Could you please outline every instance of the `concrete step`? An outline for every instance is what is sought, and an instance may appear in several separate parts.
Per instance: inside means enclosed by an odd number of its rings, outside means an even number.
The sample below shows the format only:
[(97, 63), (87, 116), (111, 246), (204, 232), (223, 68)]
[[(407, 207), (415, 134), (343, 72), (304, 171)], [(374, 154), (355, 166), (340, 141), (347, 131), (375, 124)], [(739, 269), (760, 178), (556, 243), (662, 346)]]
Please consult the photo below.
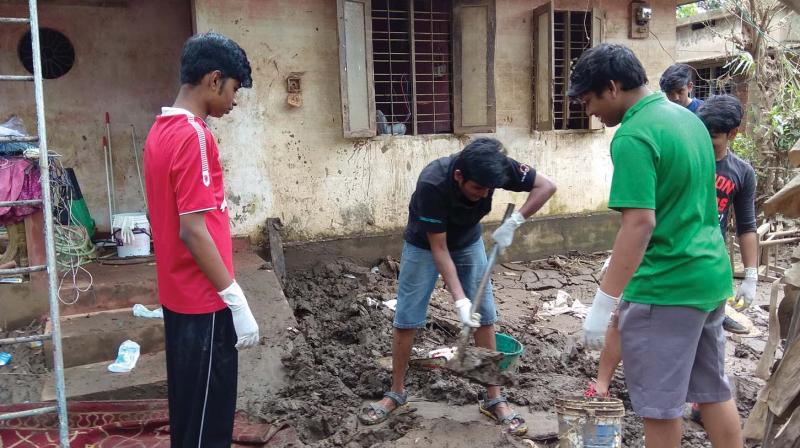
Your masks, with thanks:
[[(131, 307), (113, 310), (96, 312), (77, 315), (62, 316), (61, 321), (62, 341), (64, 365), (66, 368), (115, 359), (121, 343), (129, 339), (139, 344), (143, 355), (164, 350), (164, 328), (162, 319), (147, 319), (133, 316)], [(45, 341), (45, 353), (51, 353), (52, 345), (51, 341)], [(52, 368), (52, 356), (45, 356), (48, 368)], [(49, 334), (52, 327), (49, 320), (44, 331)]]
[[(155, 266), (150, 264), (143, 264), (124, 266), (99, 265), (95, 263), (87, 266), (91, 276), (91, 289), (87, 292), (82, 292), (75, 304), (69, 305), (61, 304), (60, 311), (62, 315), (70, 315), (79, 314), (130, 307), (137, 303), (148, 305), (158, 304)], [(65, 281), (60, 293), (63, 301), (71, 302), (75, 295), (71, 287), (71, 277)], [(89, 277), (84, 274), (79, 274), (76, 279), (79, 288), (84, 289), (89, 286)]]
[[(166, 383), (166, 370), (165, 353), (159, 352), (141, 355), (134, 369), (127, 373), (111, 373), (107, 369), (112, 360), (68, 368), (64, 370), (66, 387), (65, 392), (68, 399), (95, 400), (111, 400), (161, 398), (166, 398), (167, 394)], [(55, 389), (52, 371), (43, 380), (41, 401), (55, 400)]]

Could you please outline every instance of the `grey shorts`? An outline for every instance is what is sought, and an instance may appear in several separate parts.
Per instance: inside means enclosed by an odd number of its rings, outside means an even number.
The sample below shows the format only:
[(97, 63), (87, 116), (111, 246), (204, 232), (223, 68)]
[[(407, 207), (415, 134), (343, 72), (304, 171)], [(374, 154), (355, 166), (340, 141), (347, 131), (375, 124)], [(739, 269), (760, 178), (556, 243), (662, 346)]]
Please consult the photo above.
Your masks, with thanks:
[(724, 402), (732, 398), (728, 379), (724, 372), (725, 360), (725, 335), (722, 326), (725, 308), (724, 303), (714, 311), (707, 313), (692, 307), (650, 305), (628, 302), (623, 300), (618, 309), (623, 363), (626, 382), (634, 411), (643, 418), (662, 419), (673, 419), (682, 417), (685, 402), (710, 403)]

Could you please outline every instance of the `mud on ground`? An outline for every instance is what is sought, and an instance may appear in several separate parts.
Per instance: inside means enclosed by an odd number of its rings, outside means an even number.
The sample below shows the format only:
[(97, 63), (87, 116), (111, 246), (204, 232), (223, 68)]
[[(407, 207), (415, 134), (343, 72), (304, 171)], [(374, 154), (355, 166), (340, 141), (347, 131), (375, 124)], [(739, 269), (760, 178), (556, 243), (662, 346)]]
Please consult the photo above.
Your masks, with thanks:
[[(292, 273), (283, 287), (299, 326), (286, 331), (294, 337), (292, 352), (282, 360), (291, 378), (275, 399), (265, 399), (255, 406), (262, 416), (272, 420), (286, 420), (296, 426), (305, 444), (317, 447), (538, 447), (553, 446), (556, 428), (554, 402), (557, 396), (581, 394), (596, 373), (597, 353), (585, 353), (577, 341), (582, 321), (569, 314), (544, 317), (545, 304), (554, 302), (560, 289), (589, 307), (597, 285), (596, 274), (606, 254), (572, 254), (540, 261), (504, 264), (494, 268), (493, 283), (499, 317), (498, 330), (512, 335), (526, 347), (514, 377), (517, 384), (504, 389), (513, 407), (524, 414), (530, 428), (528, 442), (505, 435), (500, 428), (478, 413), (476, 404), (483, 387), (440, 370), (410, 370), (405, 383), (411, 394), (410, 411), (395, 414), (385, 423), (369, 427), (358, 424), (355, 413), (367, 402), (379, 399), (390, 384), (390, 372), (377, 364), (380, 358), (391, 354), (392, 312), (382, 302), (396, 298), (397, 260), (385, 259), (374, 269), (344, 261), (323, 265), (309, 271)], [(752, 376), (766, 340), (767, 313), (756, 306), (747, 312), (758, 333), (755, 337), (728, 336), (727, 371), (735, 379), (740, 414), (746, 417), (763, 382)], [(20, 344), (0, 347), (15, 356), (7, 366), (0, 366), (0, 404), (38, 400), (40, 376), (47, 373), (42, 349)], [(449, 295), (440, 281), (432, 297), (427, 327), (418, 333), (415, 345), (422, 353), (434, 348), (457, 345), (458, 324)], [(641, 447), (642, 423), (631, 411), (621, 369), (617, 370), (611, 392), (624, 401), (628, 412), (624, 420), (624, 447)], [(711, 447), (701, 427), (687, 421), (682, 447)], [(0, 338), (40, 333), (40, 325), (34, 323), (27, 329), (6, 334), (0, 333)], [(769, 285), (760, 283), (758, 305), (768, 304)]]
[[(597, 273), (606, 253), (588, 255), (576, 254), (541, 261), (499, 264), (492, 275), (499, 317), (497, 330), (514, 335), (526, 349), (519, 362), (514, 385), (504, 389), (512, 406), (537, 420), (528, 419), (531, 442), (505, 436), (498, 426), (486, 426), (491, 422), (478, 414), (476, 404), (483, 387), (441, 370), (410, 370), (405, 383), (412, 396), (411, 406), (418, 411), (395, 414), (386, 423), (369, 427), (357, 423), (356, 412), (367, 402), (379, 399), (390, 384), (390, 372), (378, 365), (378, 359), (391, 354), (393, 312), (382, 303), (396, 298), (397, 260), (386, 259), (372, 269), (345, 261), (327, 264), (305, 272), (291, 273), (283, 288), (298, 321), (293, 352), (282, 361), (290, 373), (290, 385), (281, 391), (278, 399), (260, 405), (261, 414), (270, 419), (291, 420), (307, 444), (320, 447), (421, 446), (554, 446), (555, 397), (582, 394), (591, 378), (596, 375), (597, 353), (586, 353), (577, 341), (582, 320), (568, 314), (543, 317), (543, 304), (554, 301), (560, 289), (589, 307), (597, 286)], [(728, 372), (736, 378), (741, 415), (746, 416), (762, 383), (752, 377), (765, 338), (766, 313), (757, 308), (747, 312), (761, 330), (760, 337), (729, 339)], [(427, 327), (419, 331), (414, 345), (423, 352), (434, 348), (457, 345), (458, 323), (448, 294), (440, 280), (432, 297)], [(624, 401), (628, 412), (624, 420), (624, 446), (641, 446), (642, 422), (632, 413), (621, 369), (617, 371), (611, 392)], [(682, 446), (710, 447), (702, 428), (688, 421)], [(760, 303), (766, 302), (767, 284), (760, 284)]]

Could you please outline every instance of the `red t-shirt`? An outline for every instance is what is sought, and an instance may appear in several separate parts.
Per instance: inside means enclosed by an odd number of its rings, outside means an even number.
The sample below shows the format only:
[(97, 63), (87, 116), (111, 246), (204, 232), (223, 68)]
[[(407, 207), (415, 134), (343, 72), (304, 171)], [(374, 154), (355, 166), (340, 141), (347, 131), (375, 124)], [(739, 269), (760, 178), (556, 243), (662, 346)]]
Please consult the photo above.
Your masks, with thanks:
[(207, 228), (229, 272), (233, 277), (232, 246), (228, 212), (224, 194), (223, 172), (219, 160), (219, 152), (213, 135), (203, 120), (194, 116), (187, 110), (176, 108), (162, 108), (162, 115), (158, 116), (148, 135), (144, 149), (144, 165), (149, 214), (156, 259), (159, 302), (173, 312), (185, 314), (201, 314), (215, 312), (226, 307), (211, 282), (201, 270), (180, 238), (180, 215), (191, 213), (203, 213)]

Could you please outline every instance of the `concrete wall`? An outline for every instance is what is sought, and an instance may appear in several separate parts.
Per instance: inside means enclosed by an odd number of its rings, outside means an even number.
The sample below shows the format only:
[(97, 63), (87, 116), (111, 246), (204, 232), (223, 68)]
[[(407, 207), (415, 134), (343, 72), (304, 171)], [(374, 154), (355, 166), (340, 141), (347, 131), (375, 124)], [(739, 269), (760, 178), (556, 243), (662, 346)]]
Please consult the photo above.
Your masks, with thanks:
[[(140, 149), (154, 117), (163, 105), (171, 104), (177, 90), (180, 50), (187, 37), (191, 35), (191, 8), (188, 0), (138, 0), (127, 2), (104, 2), (115, 6), (91, 6), (103, 2), (91, 1), (62, 2), (55, 4), (40, 1), (40, 26), (53, 28), (65, 34), (72, 42), (76, 55), (74, 66), (65, 76), (44, 82), (49, 148), (63, 155), (63, 165), (74, 167), (91, 212), (101, 228), (108, 228), (106, 187), (101, 136), (105, 135), (104, 112), (110, 112), (112, 122), (112, 149), (114, 156), (119, 211), (136, 211), (144, 208), (132, 152), (131, 124), (135, 125)], [(36, 132), (32, 83), (0, 83), (0, 122), (13, 112), (22, 117), (30, 133)], [(28, 75), (17, 56), (17, 44), (28, 28), (21, 25), (3, 25), (0, 29), (0, 73)], [(28, 16), (27, 2), (0, 3), (0, 16)]]
[[(677, 60), (682, 61), (692, 61), (719, 57), (727, 55), (734, 51), (734, 47), (722, 36), (741, 35), (741, 26), (739, 21), (725, 11), (713, 11), (695, 16), (679, 19), (676, 30), (677, 42)], [(716, 25), (693, 30), (692, 24), (715, 20)]]
[[(418, 173), (429, 161), (459, 150), (467, 140), (452, 135), (379, 137), (363, 140), (347, 140), (342, 137), (336, 9), (335, 0), (241, 0), (234, 9), (229, 3), (212, 0), (194, 0), (195, 20), (198, 31), (214, 30), (231, 36), (246, 49), (254, 70), (254, 88), (240, 91), (239, 108), (223, 119), (210, 121), (221, 147), (234, 233), (255, 235), (267, 216), (278, 216), (285, 224), (285, 238), (290, 241), (391, 233), (402, 229), (407, 218), (407, 207)], [(552, 215), (605, 210), (611, 173), (608, 146), (613, 131), (531, 133), (532, 10), (544, 2), (537, 0), (497, 0), (497, 29), (495, 75), (498, 129), (495, 136), (505, 143), (513, 157), (531, 164), (556, 182), (560, 190), (541, 213)], [(675, 45), (674, 1), (654, 1), (652, 30), (659, 39), (628, 40), (628, 4), (606, 0), (593, 3), (607, 12), (606, 40), (629, 44), (642, 60), (655, 87), (662, 71), (673, 61)], [(285, 77), (291, 72), (305, 72), (302, 81), (304, 105), (297, 110), (286, 105)], [(523, 202), (524, 195), (503, 193), (496, 195), (496, 207), (489, 219), (499, 219), (506, 201)], [(585, 0), (556, 2), (556, 9), (586, 9)]]
[[(676, 29), (677, 43), (677, 60), (688, 62), (721, 57), (737, 53), (737, 50), (727, 37), (732, 36), (741, 37), (742, 29), (741, 20), (724, 10), (716, 10), (678, 20)], [(769, 45), (774, 47), (774, 42), (791, 43), (800, 41), (800, 15), (788, 11), (774, 21), (774, 29), (769, 33), (772, 40)], [(696, 30), (692, 30), (692, 25), (706, 23), (710, 25)], [(712, 27), (711, 21), (716, 22)]]

